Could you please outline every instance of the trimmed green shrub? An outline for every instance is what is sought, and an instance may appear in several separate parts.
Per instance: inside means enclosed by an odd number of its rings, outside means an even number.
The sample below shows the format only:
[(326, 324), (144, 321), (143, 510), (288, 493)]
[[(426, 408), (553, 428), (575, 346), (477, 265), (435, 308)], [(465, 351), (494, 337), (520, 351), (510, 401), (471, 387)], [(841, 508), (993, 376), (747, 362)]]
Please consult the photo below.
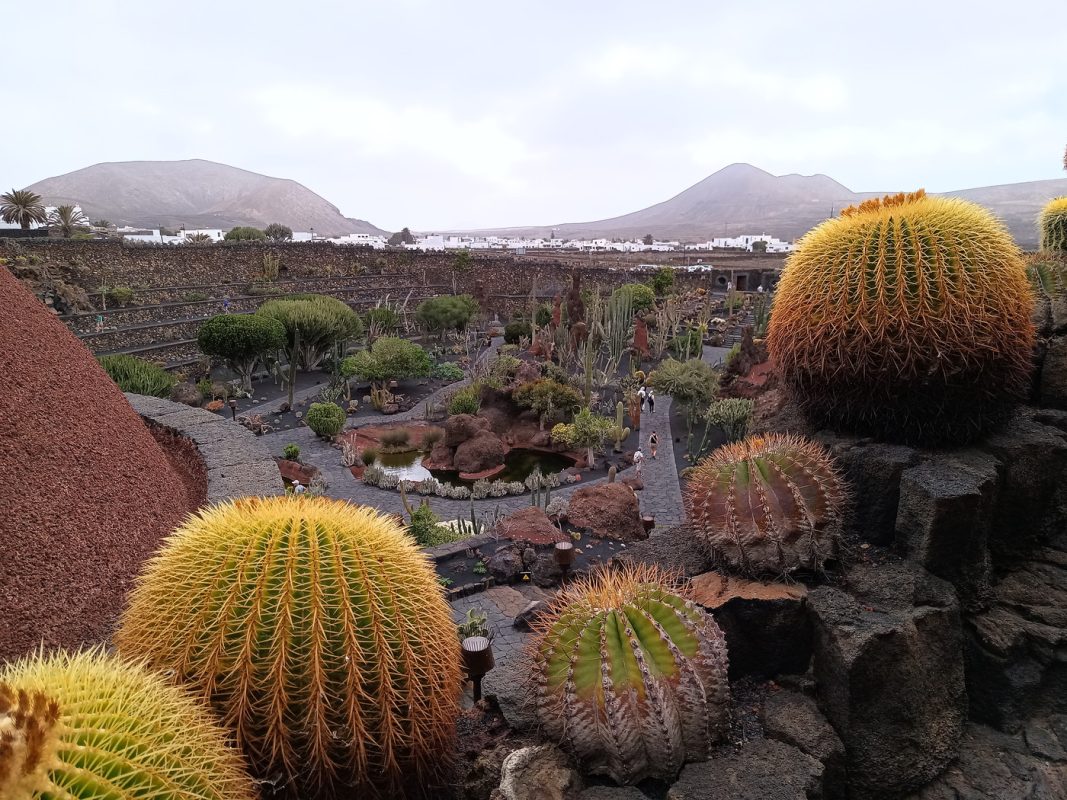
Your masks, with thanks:
[(221, 359), (240, 377), (244, 390), (251, 390), (251, 378), (258, 361), (269, 353), (283, 349), (286, 343), (286, 329), (282, 322), (269, 316), (254, 314), (223, 314), (214, 317), (203, 324), (198, 334), (198, 346), (205, 354)]
[(468, 324), (471, 318), (478, 308), (477, 302), (469, 295), (444, 295), (425, 300), (416, 308), (415, 319), (427, 331), (444, 333), (449, 330), (463, 330)]
[(96, 359), (122, 391), (138, 394), (163, 398), (169, 398), (172, 388), (176, 382), (175, 377), (158, 366), (142, 359), (128, 355), (103, 355)]
[(445, 380), (453, 382), (464, 379), (464, 372), (460, 367), (451, 362), (442, 362), (434, 366), (430, 375), (436, 379)]
[(529, 338), (533, 332), (529, 322), (519, 320), (508, 323), (505, 327), (504, 332), (504, 339), (507, 344), (518, 344), (522, 338)]
[(613, 298), (623, 294), (629, 294), (631, 301), (631, 307), (634, 313), (638, 313), (649, 309), (653, 307), (655, 303), (655, 294), (651, 288), (643, 284), (635, 283), (630, 283), (622, 286), (615, 290), (612, 295)]
[(267, 237), (266, 233), (260, 229), (248, 226), (238, 226), (227, 232), (224, 237), (224, 241), (230, 242), (245, 241), (265, 241)]
[(128, 286), (114, 286), (107, 290), (107, 297), (114, 305), (125, 306), (131, 303), (134, 297), (134, 290)]
[(341, 375), (346, 378), (358, 376), (379, 387), (391, 380), (400, 380), (417, 377), (426, 377), (431, 374), (433, 363), (428, 353), (420, 346), (407, 340), (395, 337), (382, 337), (374, 341), (371, 347), (345, 359), (341, 365)]
[(316, 435), (326, 438), (331, 438), (339, 433), (343, 427), (346, 419), (345, 410), (333, 403), (313, 403), (309, 408), (305, 417), (306, 424)]
[(284, 446), (283, 451), (283, 456), (286, 460), (295, 461), (299, 461), (300, 455), (300, 447), (294, 443), (289, 443)]

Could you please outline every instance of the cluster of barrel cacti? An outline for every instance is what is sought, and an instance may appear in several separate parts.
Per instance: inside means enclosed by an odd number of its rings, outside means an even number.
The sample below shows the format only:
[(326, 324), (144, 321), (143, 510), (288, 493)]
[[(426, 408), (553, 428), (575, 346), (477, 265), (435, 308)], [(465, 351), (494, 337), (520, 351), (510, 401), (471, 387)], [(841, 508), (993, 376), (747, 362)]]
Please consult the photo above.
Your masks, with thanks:
[(798, 570), (817, 572), (837, 554), (846, 499), (846, 486), (824, 447), (794, 435), (773, 434), (752, 437), (720, 447), (690, 471), (683, 496), (692, 532), (718, 562), (742, 573), (758, 575), (784, 575)]
[(709, 747), (725, 735), (730, 710), (725, 639), (714, 619), (673, 587), (671, 579), (652, 567), (632, 567), (598, 572), (562, 590), (540, 621), (531, 647), (536, 714), (545, 734), (563, 745), (590, 774), (605, 774), (621, 784), (632, 784), (648, 777), (672, 779), (685, 762), (706, 759)]
[(1043, 209), (1039, 215), (1038, 222), (1041, 249), (1052, 253), (1067, 254), (1067, 197), (1060, 197), (1050, 201)]
[(252, 800), (258, 796), (240, 755), (227, 742), (225, 731), (192, 698), (143, 666), (122, 661), (99, 650), (72, 654), (34, 655), (0, 669), (0, 799), (54, 798), (58, 800), (187, 800)]
[(211, 507), (188, 519), (164, 544), (134, 589), (115, 641), (120, 654), (167, 673), (216, 710), (248, 758), (254, 775), (270, 782), (281, 776), (289, 791), (301, 796), (338, 794), (398, 796), (411, 788), (428, 793), (438, 784), (454, 735), (460, 685), (459, 655), (451, 615), (429, 562), (396, 522), (372, 509), (317, 497), (246, 498)]
[(1028, 389), (1035, 332), (1031, 319), (1033, 300), (1021, 254), (1004, 226), (985, 209), (963, 200), (927, 196), (921, 192), (867, 201), (816, 227), (802, 238), (785, 267), (775, 295), (768, 336), (770, 357), (795, 398), (816, 423), (891, 439), (920, 443), (962, 442), (974, 438), (1003, 417)]

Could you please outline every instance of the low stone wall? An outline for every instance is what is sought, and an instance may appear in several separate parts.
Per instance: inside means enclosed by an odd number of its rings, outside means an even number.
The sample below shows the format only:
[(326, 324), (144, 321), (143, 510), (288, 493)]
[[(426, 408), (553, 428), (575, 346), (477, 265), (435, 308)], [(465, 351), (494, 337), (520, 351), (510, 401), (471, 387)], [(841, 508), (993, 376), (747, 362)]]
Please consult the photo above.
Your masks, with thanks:
[(192, 441), (204, 462), (207, 476), (207, 504), (248, 496), (278, 495), (284, 493), (284, 485), (276, 462), (254, 434), (239, 425), (207, 411), (156, 398), (127, 393), (126, 397), (134, 409), (149, 426), (159, 426)]

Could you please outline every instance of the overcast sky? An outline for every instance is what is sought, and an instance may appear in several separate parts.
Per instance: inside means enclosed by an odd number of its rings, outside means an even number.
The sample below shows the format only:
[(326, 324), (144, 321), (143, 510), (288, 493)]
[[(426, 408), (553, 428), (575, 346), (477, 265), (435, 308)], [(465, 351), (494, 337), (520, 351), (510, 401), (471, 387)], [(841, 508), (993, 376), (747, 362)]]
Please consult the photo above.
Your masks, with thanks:
[(405, 225), (421, 230), (586, 221), (626, 213), (666, 199), (733, 161), (747, 161), (774, 173), (826, 173), (858, 192), (926, 188), (933, 191), (1060, 177), (1067, 132), (1067, 0), (872, 2), (723, 0), (685, 2), (474, 2), (427, 0), (360, 2), (120, 2), (116, 0), (40, 5), (0, 1), (5, 74), (0, 151), (0, 188), (17, 187), (103, 161), (203, 158), (301, 182), (344, 212), (392, 230)]

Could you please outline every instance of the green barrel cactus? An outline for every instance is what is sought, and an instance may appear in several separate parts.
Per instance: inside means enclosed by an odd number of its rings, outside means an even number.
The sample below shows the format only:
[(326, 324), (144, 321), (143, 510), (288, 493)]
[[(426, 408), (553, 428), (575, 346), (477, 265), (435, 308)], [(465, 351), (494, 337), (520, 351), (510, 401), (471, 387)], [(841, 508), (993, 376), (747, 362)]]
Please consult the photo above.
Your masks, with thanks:
[(302, 496), (247, 498), (201, 510), (176, 531), (150, 563), (132, 595), (115, 641), (120, 651), (168, 672), (214, 708), (233, 731), (258, 777), (283, 783), (297, 796), (432, 794), (441, 779), (452, 751), (461, 682), (455, 626), (430, 562), (398, 523), (375, 510), (325, 498)]
[(825, 449), (819, 444), (794, 435), (773, 434), (753, 437), (719, 447), (690, 471), (683, 496), (692, 532), (719, 562), (739, 572), (758, 575), (782, 575), (798, 570), (820, 571), (825, 561), (837, 555), (847, 488)]
[(204, 709), (182, 691), (145, 668), (93, 650), (72, 654), (37, 655), (0, 667), (0, 799), (15, 800), (253, 800), (258, 796), (238, 751), (228, 744), (225, 732)]
[(655, 568), (632, 566), (612, 571), (601, 571), (571, 585), (559, 594), (539, 624), (532, 646), (535, 710), (545, 734), (573, 753), (587, 773), (607, 775), (620, 784), (632, 784), (649, 777), (672, 780), (685, 762), (706, 759), (710, 746), (724, 736), (728, 725), (729, 695), (725, 638), (713, 618), (670, 586), (671, 581)]
[(1040, 235), (1040, 246), (1042, 250), (1062, 254), (1067, 254), (1067, 197), (1060, 197), (1050, 201), (1042, 210), (1038, 218), (1038, 224)]

